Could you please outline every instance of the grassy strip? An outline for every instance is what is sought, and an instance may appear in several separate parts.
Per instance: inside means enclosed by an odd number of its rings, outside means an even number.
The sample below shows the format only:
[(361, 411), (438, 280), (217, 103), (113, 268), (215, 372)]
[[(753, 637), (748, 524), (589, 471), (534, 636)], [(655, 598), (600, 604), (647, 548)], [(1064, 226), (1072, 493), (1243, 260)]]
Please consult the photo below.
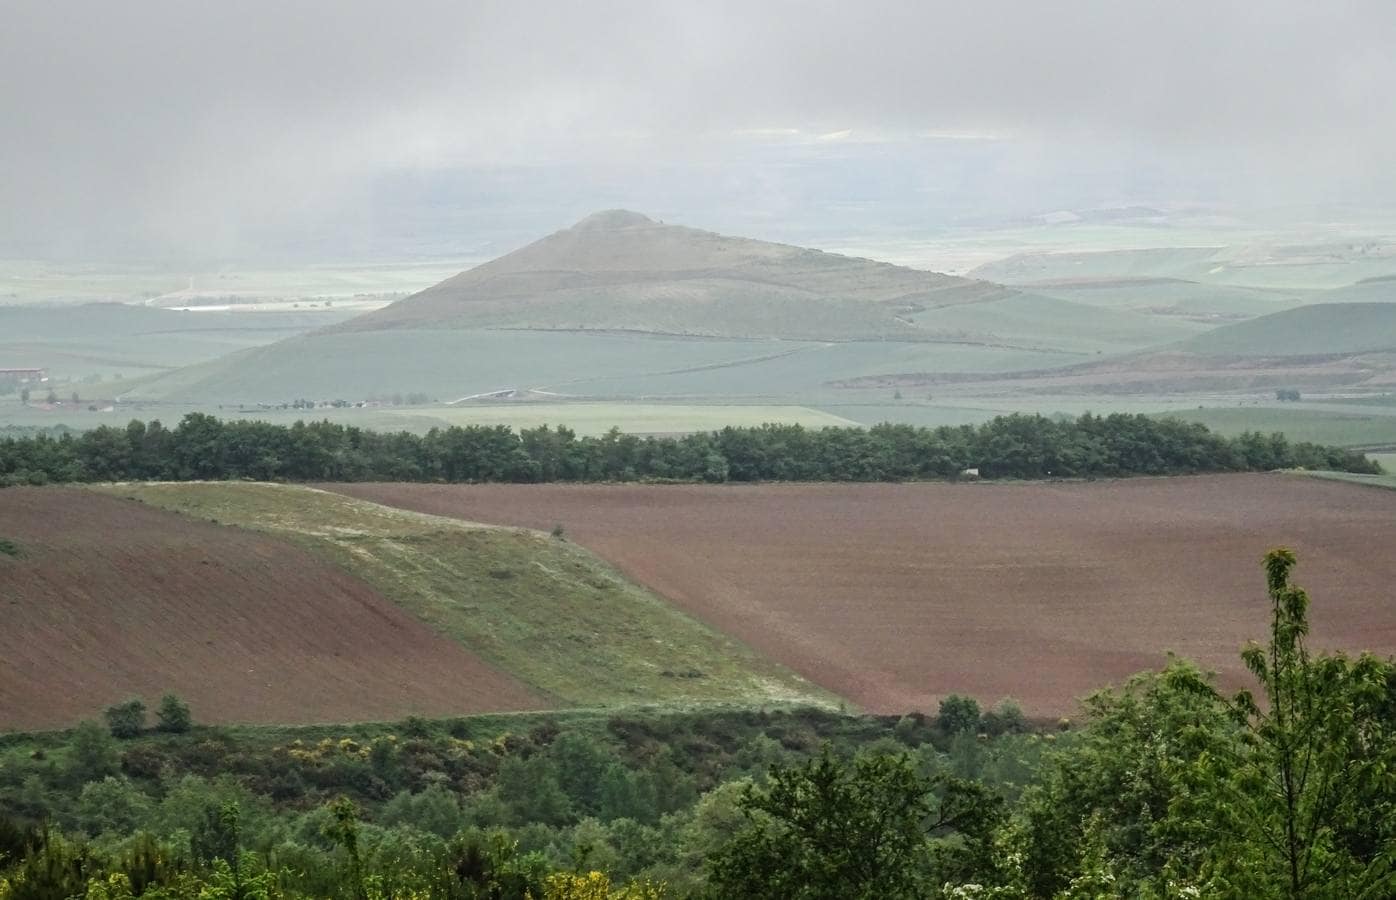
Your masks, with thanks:
[(1383, 489), (1396, 490), (1396, 474), (1370, 475), (1325, 471), (1313, 471), (1303, 473), (1314, 477), (1363, 485)]
[(132, 483), (93, 488), (191, 516), (262, 532), (293, 542), (337, 564), (433, 627), (565, 706), (600, 707), (654, 703), (808, 703), (838, 705), (838, 699), (736, 641), (692, 619), (579, 546), (537, 532), (472, 524), (398, 510), (300, 486), (239, 483)]
[(1171, 411), (1160, 416), (1201, 423), (1214, 432), (1226, 436), (1235, 436), (1247, 431), (1268, 433), (1280, 432), (1293, 442), (1304, 441), (1343, 447), (1386, 446), (1396, 444), (1396, 415), (1375, 411), (1370, 415), (1314, 409), (1267, 406), (1239, 408), (1223, 407)]

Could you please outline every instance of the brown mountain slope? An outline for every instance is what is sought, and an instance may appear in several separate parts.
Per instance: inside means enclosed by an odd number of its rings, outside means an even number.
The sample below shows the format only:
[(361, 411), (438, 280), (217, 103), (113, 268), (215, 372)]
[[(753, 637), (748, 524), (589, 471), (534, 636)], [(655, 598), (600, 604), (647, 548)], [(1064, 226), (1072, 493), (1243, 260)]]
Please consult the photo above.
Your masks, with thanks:
[(18, 546), (18, 556), (0, 554), (0, 730), (71, 726), (81, 718), (97, 718), (106, 706), (138, 694), (151, 705), (168, 690), (185, 697), (200, 722), (298, 723), (392, 719), (412, 713), (443, 715), (540, 707), (545, 704), (523, 685), (416, 619), (355, 578), (291, 544), (251, 532), (200, 521), (76, 488), (7, 489), (0, 505), (0, 535)]
[(1015, 293), (1000, 286), (868, 260), (660, 223), (634, 212), (616, 210), (594, 214), (579, 223), (377, 311), (332, 328), (335, 332), (436, 327), (638, 331), (715, 336), (852, 339), (895, 337), (914, 340), (936, 337), (913, 320), (917, 312), (943, 305), (996, 299)]

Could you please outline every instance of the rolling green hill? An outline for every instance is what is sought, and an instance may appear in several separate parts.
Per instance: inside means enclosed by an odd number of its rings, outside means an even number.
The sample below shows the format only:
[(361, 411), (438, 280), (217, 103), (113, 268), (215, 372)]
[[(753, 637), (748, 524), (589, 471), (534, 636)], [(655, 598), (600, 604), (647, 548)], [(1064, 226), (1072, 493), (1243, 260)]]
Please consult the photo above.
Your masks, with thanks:
[(1241, 286), (1208, 284), (1184, 279), (1161, 278), (1098, 278), (1042, 282), (1023, 285), (1024, 289), (1034, 293), (1103, 308), (1129, 310), (1157, 317), (1179, 317), (1206, 320), (1242, 319), (1276, 312), (1324, 296), (1323, 292), (1279, 291)]
[(823, 394), (827, 382), (895, 371), (1008, 371), (1068, 365), (1086, 358), (1083, 350), (1026, 349), (977, 343), (970, 338), (955, 342), (832, 342), (686, 339), (660, 335), (478, 330), (394, 330), (308, 335), (181, 369), (123, 388), (123, 396), (132, 401), (196, 404), (281, 403), (302, 397), (314, 399), (356, 399), (420, 391), (445, 402), (497, 390), (538, 390), (558, 395), (555, 399), (585, 398), (644, 400), (803, 401)]
[(1201, 279), (1217, 266), (1224, 247), (1201, 247), (1129, 249), (1072, 252), (1030, 252), (1017, 254), (979, 266), (969, 273), (971, 277), (1018, 285), (1054, 280), (1149, 278)]
[(962, 334), (985, 343), (1072, 353), (1119, 352), (1144, 348), (1172, 340), (1179, 340), (1206, 330), (1209, 326), (1184, 320), (1159, 320), (1127, 310), (1107, 309), (1053, 297), (1026, 293), (1015, 293), (998, 298), (967, 304), (933, 308), (909, 317), (920, 326), (942, 333)]
[(1272, 235), (1255, 240), (1211, 246), (1130, 248), (1086, 251), (1036, 251), (1020, 253), (982, 265), (970, 271), (968, 276), (1013, 285), (1027, 285), (1049, 280), (1072, 280), (1106, 278), (1174, 278), (1211, 284), (1282, 290), (1320, 290), (1340, 288), (1361, 279), (1379, 279), (1396, 274), (1396, 256), (1390, 243), (1365, 239), (1332, 241), (1324, 243), (1288, 243)]
[(829, 398), (829, 383), (896, 371), (987, 372), (1047, 369), (1187, 338), (1207, 325), (1097, 307), (995, 285), (861, 259), (658, 223), (636, 213), (605, 212), (379, 310), (316, 332), (146, 380), (122, 393), (130, 400), (176, 403), (281, 403), (298, 398), (356, 400), (417, 391), (445, 401), (496, 391), (536, 392), (561, 399), (776, 402), (804, 404)]
[(1222, 327), (1190, 339), (1178, 345), (1176, 349), (1205, 355), (1278, 356), (1344, 355), (1396, 349), (1396, 303), (1324, 303), (1305, 306)]
[(263, 345), (342, 321), (350, 314), (332, 309), (285, 312), (222, 311), (186, 312), (115, 303), (95, 303), (82, 305), (0, 306), (0, 367), (42, 367), (59, 379), (80, 378), (95, 374), (137, 376), (207, 361), (247, 347)]
[(1346, 286), (1337, 288), (1317, 294), (1311, 302), (1320, 303), (1396, 303), (1396, 276), (1365, 279)]
[[(1269, 434), (1279, 432), (1294, 441), (1303, 441), (1349, 447), (1396, 447), (1396, 417), (1379, 410), (1369, 414), (1269, 405), (1271, 406), (1203, 408), (1166, 413), (1170, 417), (1201, 423), (1219, 434), (1234, 436), (1249, 431)], [(1380, 459), (1384, 467), (1390, 467), (1389, 461)]]
[(720, 366), (800, 349), (803, 343), (730, 340), (685, 340), (652, 335), (514, 331), (394, 329), (305, 335), (177, 371), (128, 392), (130, 398), (215, 402), (280, 402), (301, 397), (358, 399), (394, 392), (422, 392), (445, 401), (498, 390), (548, 388), (584, 378), (641, 375), (652, 372)]

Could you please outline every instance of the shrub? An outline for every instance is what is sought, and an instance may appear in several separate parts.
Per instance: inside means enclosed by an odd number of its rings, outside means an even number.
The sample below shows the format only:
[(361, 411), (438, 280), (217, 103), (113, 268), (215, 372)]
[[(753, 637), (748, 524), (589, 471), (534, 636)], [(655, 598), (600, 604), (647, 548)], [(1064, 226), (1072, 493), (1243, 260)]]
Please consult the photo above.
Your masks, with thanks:
[(146, 707), (143, 701), (138, 698), (134, 698), (123, 703), (111, 706), (104, 713), (111, 735), (118, 738), (132, 738), (142, 733), (146, 725)]
[(118, 772), (120, 759), (116, 745), (110, 733), (95, 722), (89, 721), (80, 724), (74, 732), (72, 753), (69, 771), (75, 782), (82, 783), (100, 779)]
[(1005, 698), (990, 710), (984, 713), (982, 717), (983, 727), (986, 732), (995, 736), (1006, 733), (1020, 733), (1027, 730), (1027, 721), (1020, 706), (1010, 698)]
[(939, 705), (937, 724), (947, 735), (977, 729), (980, 722), (980, 707), (973, 698), (952, 694), (944, 698)]
[(163, 749), (158, 745), (147, 743), (139, 743), (132, 746), (121, 755), (121, 771), (132, 778), (152, 780), (159, 779), (170, 764), (170, 760)]
[(161, 701), (156, 713), (157, 719), (157, 730), (169, 733), (187, 733), (191, 728), (193, 723), (189, 706), (176, 695), (171, 692), (162, 697)]
[(89, 782), (83, 789), (78, 800), (76, 814), (76, 825), (91, 836), (107, 833), (128, 835), (148, 819), (151, 807), (149, 798), (125, 777), (107, 776), (101, 780)]
[(413, 715), (403, 720), (400, 726), (400, 731), (407, 737), (417, 739), (429, 739), (432, 735), (432, 726), (424, 717)]

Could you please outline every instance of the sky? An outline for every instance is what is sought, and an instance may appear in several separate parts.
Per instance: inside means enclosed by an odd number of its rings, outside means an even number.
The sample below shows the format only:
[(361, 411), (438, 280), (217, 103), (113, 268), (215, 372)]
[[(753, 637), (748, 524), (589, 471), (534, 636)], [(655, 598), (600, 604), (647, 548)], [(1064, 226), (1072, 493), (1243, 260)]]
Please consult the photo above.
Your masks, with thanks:
[(778, 237), (817, 237), (863, 229), (915, 230), (1053, 212), (1135, 204), (1263, 209), (1309, 204), (1396, 204), (1396, 4), (1386, 0), (1020, 0), (845, 2), (611, 2), (284, 0), (0, 0), (0, 255), (94, 258), (346, 257), (473, 253), (509, 237), (559, 228), (595, 209), (624, 206), (670, 220)]

